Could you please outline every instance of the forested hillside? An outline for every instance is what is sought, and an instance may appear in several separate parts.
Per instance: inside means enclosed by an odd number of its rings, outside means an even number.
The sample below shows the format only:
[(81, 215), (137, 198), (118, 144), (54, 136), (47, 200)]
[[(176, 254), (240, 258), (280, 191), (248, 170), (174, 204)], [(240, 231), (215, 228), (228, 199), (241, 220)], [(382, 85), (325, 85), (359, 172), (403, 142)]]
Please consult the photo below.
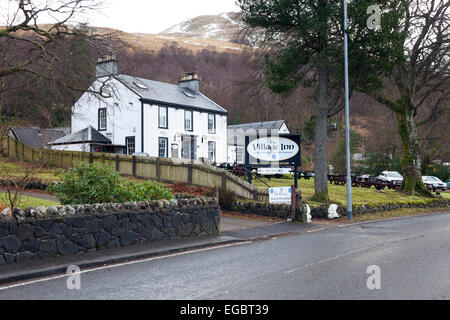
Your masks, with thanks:
[[(192, 38), (184, 38), (179, 34), (168, 37), (138, 34), (128, 34), (120, 31), (116, 34), (118, 39), (113, 48), (118, 54), (120, 72), (163, 82), (176, 83), (183, 72), (197, 71), (201, 79), (201, 91), (228, 110), (230, 124), (271, 120), (286, 120), (292, 132), (302, 132), (304, 144), (304, 154), (311, 160), (311, 148), (314, 124), (312, 92), (301, 88), (288, 97), (275, 95), (265, 86), (263, 74), (264, 65), (263, 58), (252, 48), (216, 39), (198, 39), (192, 45)], [(16, 86), (18, 76), (4, 79), (0, 85), (0, 104), (2, 117), (28, 120), (29, 123), (43, 127), (50, 126), (64, 126), (70, 124), (70, 107), (82, 93), (81, 91), (53, 90), (52, 81), (29, 81), (26, 86)], [(400, 145), (393, 114), (368, 96), (356, 93), (351, 99), (351, 123), (356, 142), (354, 151), (366, 154), (373, 152), (400, 155)], [(430, 161), (438, 158), (449, 162), (448, 120), (448, 115), (431, 126), (422, 128), (424, 139), (424, 152), (429, 154)], [(343, 140), (343, 114), (339, 114), (330, 120), (329, 143), (330, 160), (338, 150), (339, 140)], [(76, 81), (78, 86), (87, 88), (92, 80), (72, 77), (71, 81)], [(94, 67), (96, 56), (92, 55), (91, 67)], [(111, 31), (107, 29), (98, 29), (103, 33)], [(72, 74), (60, 75), (71, 78)], [(71, 43), (70, 45), (78, 45), (82, 48), (81, 44)], [(335, 123), (336, 130), (332, 130)]]

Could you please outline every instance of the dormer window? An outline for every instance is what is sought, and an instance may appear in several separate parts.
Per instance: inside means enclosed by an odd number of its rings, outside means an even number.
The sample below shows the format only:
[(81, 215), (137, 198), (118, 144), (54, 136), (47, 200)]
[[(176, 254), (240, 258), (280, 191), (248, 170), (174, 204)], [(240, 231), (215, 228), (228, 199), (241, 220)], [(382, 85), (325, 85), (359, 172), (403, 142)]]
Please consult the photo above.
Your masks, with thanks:
[(138, 88), (144, 90), (148, 90), (148, 87), (143, 84), (135, 82), (134, 81), (134, 85)]

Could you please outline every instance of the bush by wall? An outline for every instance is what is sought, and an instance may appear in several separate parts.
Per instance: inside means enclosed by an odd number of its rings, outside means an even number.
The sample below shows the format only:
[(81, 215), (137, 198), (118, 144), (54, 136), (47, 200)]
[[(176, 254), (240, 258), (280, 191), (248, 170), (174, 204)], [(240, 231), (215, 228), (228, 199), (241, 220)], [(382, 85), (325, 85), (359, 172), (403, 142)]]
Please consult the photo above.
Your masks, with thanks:
[(219, 188), (219, 204), (222, 209), (228, 210), (232, 210), (234, 206), (235, 198), (236, 200), (236, 194), (232, 191), (228, 190), (225, 188)]
[(77, 167), (71, 168), (66, 171), (60, 173), (62, 182), (49, 186), (48, 191), (54, 192), (61, 204), (66, 205), (105, 203), (121, 203), (131, 201), (169, 200), (173, 198), (172, 190), (164, 188), (161, 184), (149, 181), (141, 183), (134, 183), (123, 178), (117, 172), (110, 168), (97, 163), (93, 164), (83, 162)]

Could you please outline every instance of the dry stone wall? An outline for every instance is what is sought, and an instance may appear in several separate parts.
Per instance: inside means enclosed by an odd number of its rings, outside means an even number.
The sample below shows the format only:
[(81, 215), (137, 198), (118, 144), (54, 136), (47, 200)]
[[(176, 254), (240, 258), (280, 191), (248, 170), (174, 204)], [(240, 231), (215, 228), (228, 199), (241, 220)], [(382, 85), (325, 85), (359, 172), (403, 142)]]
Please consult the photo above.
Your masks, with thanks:
[(0, 264), (8, 264), (53, 256), (75, 254), (79, 252), (124, 246), (145, 242), (159, 241), (169, 239), (219, 234), (220, 220), (220, 208), (216, 198), (195, 198), (193, 199), (180, 199), (118, 204), (105, 204), (30, 208), (24, 209), (16, 208), (12, 214), (4, 210), (0, 217)]

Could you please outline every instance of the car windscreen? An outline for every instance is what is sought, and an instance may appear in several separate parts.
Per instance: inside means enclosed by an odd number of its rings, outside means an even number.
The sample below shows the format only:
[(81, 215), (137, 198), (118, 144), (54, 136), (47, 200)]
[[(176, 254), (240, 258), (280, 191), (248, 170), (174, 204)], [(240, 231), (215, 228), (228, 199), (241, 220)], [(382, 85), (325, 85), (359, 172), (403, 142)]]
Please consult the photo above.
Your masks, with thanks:
[(390, 177), (395, 178), (402, 178), (402, 176), (397, 172), (389, 172), (386, 174)]

